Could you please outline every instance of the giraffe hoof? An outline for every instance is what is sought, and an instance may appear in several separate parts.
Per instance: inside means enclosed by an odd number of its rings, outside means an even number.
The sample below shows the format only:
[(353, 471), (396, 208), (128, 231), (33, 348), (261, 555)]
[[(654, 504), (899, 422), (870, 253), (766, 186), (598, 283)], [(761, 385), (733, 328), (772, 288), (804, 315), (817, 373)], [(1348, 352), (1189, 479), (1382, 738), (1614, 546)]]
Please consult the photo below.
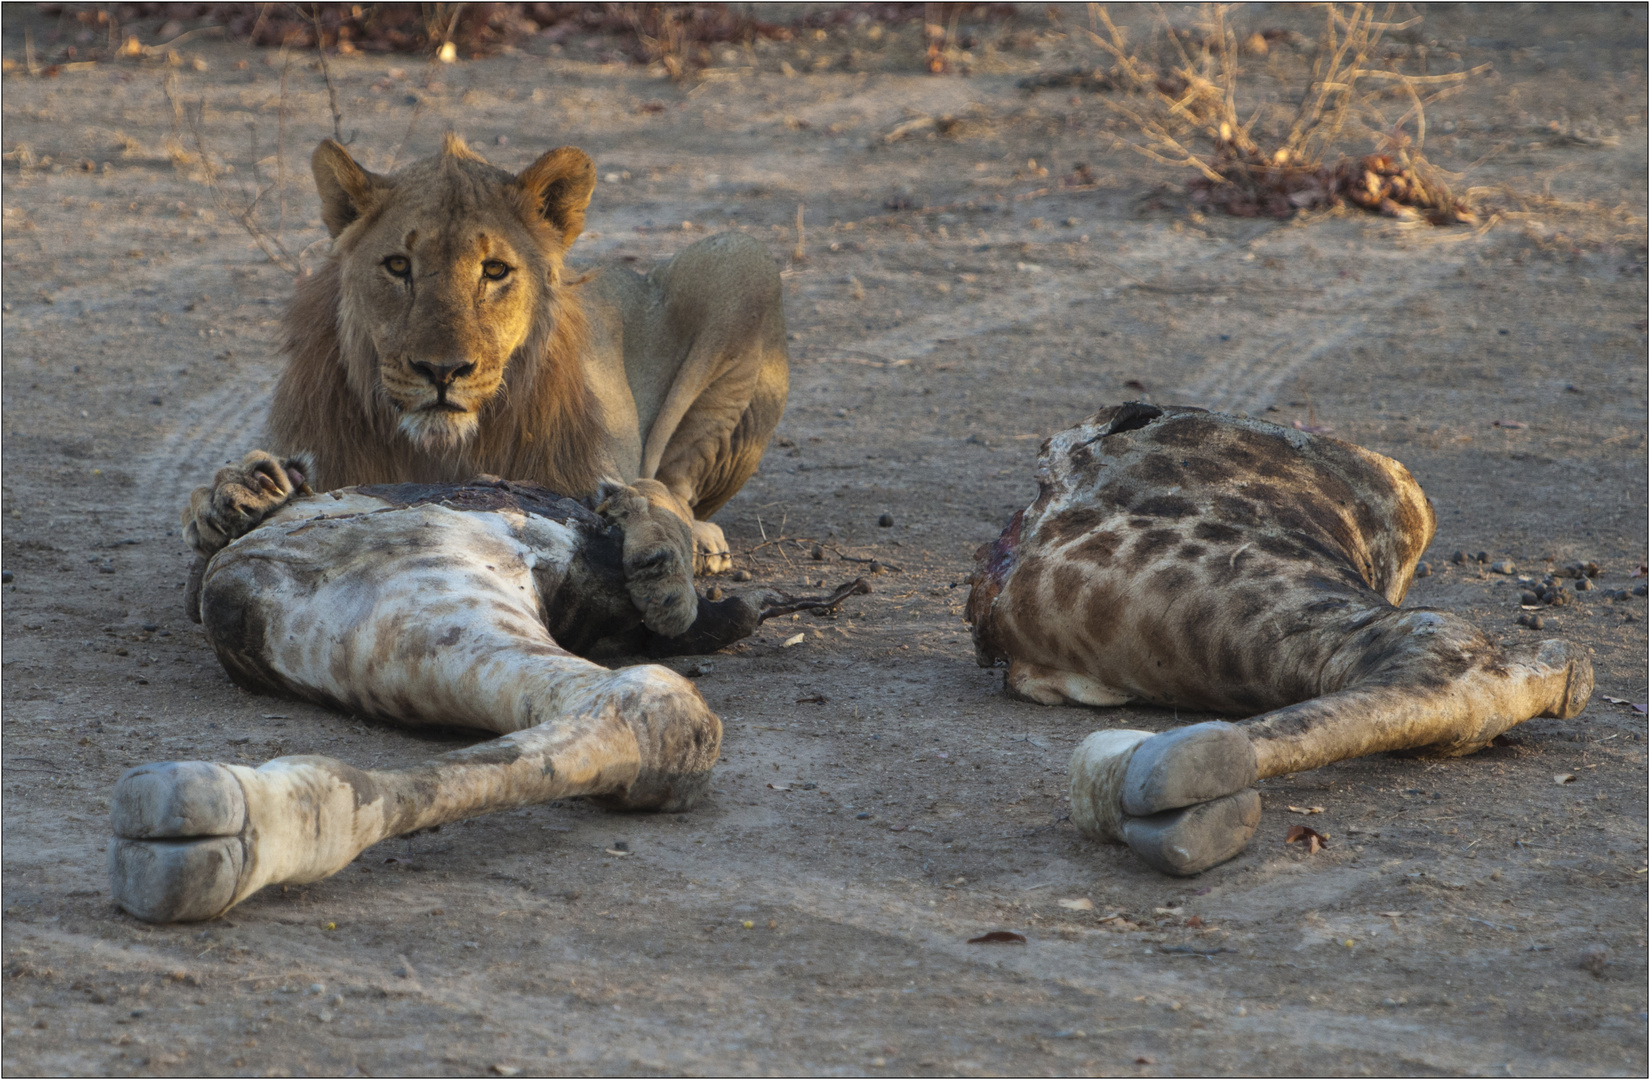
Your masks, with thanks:
[(1261, 812), (1261, 803), (1258, 791), (1247, 789), (1196, 805), (1145, 816), (1127, 818), (1123, 825), (1123, 839), (1148, 865), (1163, 873), (1178, 876), (1194, 875), (1226, 861), (1241, 853), (1257, 829)]
[(111, 802), (111, 823), (114, 833), (109, 850), (110, 889), (118, 906), (147, 922), (182, 922), (212, 918), (232, 906), (245, 862), (245, 848), (239, 835), (248, 817), (243, 791), (235, 776), (224, 767), (204, 762), (163, 762), (141, 766), (126, 773), (117, 784)]
[(1229, 723), (1216, 721), (1201, 723), (1152, 736), (1139, 744), (1127, 766), (1122, 785), (1122, 809), (1127, 816), (1142, 817), (1221, 798), (1251, 787), (1258, 779), (1258, 764), (1252, 744), (1239, 728)]
[(1591, 698), (1594, 688), (1594, 673), (1592, 663), (1586, 655), (1563, 640), (1555, 639), (1541, 642), (1538, 653), (1538, 661), (1564, 671), (1565, 684), (1556, 705), (1545, 714), (1557, 718), (1571, 718), (1582, 712)]

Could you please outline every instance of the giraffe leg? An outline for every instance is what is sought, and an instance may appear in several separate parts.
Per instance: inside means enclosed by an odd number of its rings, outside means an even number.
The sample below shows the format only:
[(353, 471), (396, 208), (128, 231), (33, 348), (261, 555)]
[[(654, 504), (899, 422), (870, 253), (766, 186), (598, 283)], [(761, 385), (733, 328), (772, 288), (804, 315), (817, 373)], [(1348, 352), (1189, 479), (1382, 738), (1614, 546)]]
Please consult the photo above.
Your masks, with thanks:
[(533, 574), (577, 539), (551, 531), (533, 548), (506, 516), (425, 507), (259, 530), (216, 555), (203, 578), (202, 611), (208, 640), (237, 681), (404, 723), (462, 725), (505, 736), (409, 769), (366, 772), (326, 757), (279, 758), (258, 769), (201, 762), (165, 762), (139, 767), (119, 780), (111, 803), (110, 881), (118, 904), (144, 920), (175, 921), (214, 917), (267, 884), (308, 882), (336, 873), (367, 846), (400, 833), (509, 807), (574, 796), (592, 796), (620, 808), (685, 809), (701, 791), (718, 754), (721, 725), (689, 680), (654, 664), (611, 671), (561, 650), (544, 628)]
[(1448, 679), (1431, 674), (1445, 665), (1412, 659), (1396, 672), (1385, 672), (1363, 684), (1259, 716), (1238, 725), (1253, 743), (1260, 777), (1269, 777), (1313, 769), (1338, 761), (1380, 752), (1423, 751), (1442, 756), (1460, 756), (1482, 749), (1501, 733), (1534, 716), (1571, 717), (1580, 713), (1590, 698), (1594, 683), (1592, 663), (1580, 649), (1557, 639), (1501, 650)]
[(407, 769), (362, 771), (329, 757), (295, 756), (276, 759), (259, 768), (201, 762), (163, 762), (132, 769), (117, 783), (110, 808), (114, 833), (109, 858), (113, 896), (122, 908), (148, 922), (190, 921), (215, 917), (267, 885), (312, 882), (340, 871), (367, 847), (391, 836), (499, 810), (577, 796), (592, 796), (618, 808), (674, 810), (689, 807), (703, 789), (718, 752), (721, 725), (690, 683), (664, 668), (648, 666), (620, 670), (584, 709)]
[(1502, 732), (1534, 716), (1572, 717), (1584, 709), (1593, 687), (1592, 665), (1584, 654), (1560, 639), (1500, 651), (1465, 621), (1428, 611), (1397, 611), (1380, 634), (1337, 658), (1341, 673), (1355, 672), (1355, 685), (1236, 724), (1212, 722), (1160, 734), (1111, 730), (1090, 735), (1074, 754), (1072, 766), (1072, 818), (1078, 828), (1094, 838), (1125, 842), (1153, 867), (1170, 874), (1194, 874), (1237, 855), (1259, 825), (1259, 796), (1249, 787), (1258, 779), (1317, 768), (1337, 761), (1379, 752), (1418, 750), (1457, 756), (1483, 748)]

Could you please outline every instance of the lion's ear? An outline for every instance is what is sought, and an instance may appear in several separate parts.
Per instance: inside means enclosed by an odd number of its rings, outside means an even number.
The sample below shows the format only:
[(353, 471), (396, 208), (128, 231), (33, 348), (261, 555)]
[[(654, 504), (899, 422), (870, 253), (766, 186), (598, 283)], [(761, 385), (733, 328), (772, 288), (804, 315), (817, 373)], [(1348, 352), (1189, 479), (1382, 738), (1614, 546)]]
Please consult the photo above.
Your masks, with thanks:
[(575, 147), (563, 147), (547, 152), (520, 174), (516, 180), (529, 197), (534, 208), (553, 226), (561, 232), (564, 243), (570, 245), (584, 228), (585, 212), (596, 184), (596, 175), (591, 157)]
[(352, 222), (358, 218), (370, 207), (376, 189), (384, 184), (383, 179), (361, 168), (340, 143), (330, 138), (322, 141), (312, 156), (312, 169), (322, 206), (322, 218), (331, 236), (336, 237)]

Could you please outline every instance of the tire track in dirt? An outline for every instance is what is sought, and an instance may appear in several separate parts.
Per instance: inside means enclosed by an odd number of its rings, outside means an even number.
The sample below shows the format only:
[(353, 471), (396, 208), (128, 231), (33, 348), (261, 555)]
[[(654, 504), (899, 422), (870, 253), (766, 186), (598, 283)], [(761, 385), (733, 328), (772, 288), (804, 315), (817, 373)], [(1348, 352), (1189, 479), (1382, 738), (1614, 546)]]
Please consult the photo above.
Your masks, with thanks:
[(192, 488), (209, 482), (214, 471), (224, 463), (258, 446), (278, 373), (267, 365), (249, 365), (238, 368), (222, 385), (183, 404), (171, 430), (149, 453), (140, 459), (135, 469), (137, 490), (145, 492), (144, 504), (176, 507), (180, 512)]
[[(1400, 250), (1390, 253), (1393, 266), (1373, 267), (1358, 277), (1339, 278), (1306, 295), (1310, 302), (1294, 308), (1295, 320), (1278, 320), (1279, 328), (1245, 335), (1229, 350), (1208, 356), (1202, 372), (1183, 383), (1176, 400), (1214, 410), (1257, 413), (1273, 402), (1287, 380), (1377, 327), (1392, 324), (1394, 313), (1417, 296), (1436, 290), (1441, 280), (1457, 268), (1455, 260), (1414, 260), (1410, 253)], [(1311, 311), (1316, 317), (1301, 318)]]

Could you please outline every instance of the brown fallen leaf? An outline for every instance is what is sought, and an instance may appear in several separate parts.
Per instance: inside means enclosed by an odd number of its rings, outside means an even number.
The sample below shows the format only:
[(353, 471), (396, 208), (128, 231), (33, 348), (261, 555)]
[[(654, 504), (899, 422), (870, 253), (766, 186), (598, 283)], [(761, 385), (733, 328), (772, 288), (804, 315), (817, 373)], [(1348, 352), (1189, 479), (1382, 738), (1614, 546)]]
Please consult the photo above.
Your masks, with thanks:
[(1305, 843), (1309, 854), (1315, 854), (1320, 848), (1327, 847), (1328, 837), (1302, 825), (1293, 825), (1288, 831), (1285, 841), (1285, 845), (1300, 842)]
[(1305, 815), (1320, 814), (1325, 812), (1325, 808), (1320, 806), (1299, 807), (1290, 804), (1287, 808), (1288, 811)]
[(992, 931), (977, 937), (969, 939), (967, 943), (974, 944), (984, 943), (1017, 944), (1026, 944), (1026, 938), (1020, 933), (1009, 931)]

